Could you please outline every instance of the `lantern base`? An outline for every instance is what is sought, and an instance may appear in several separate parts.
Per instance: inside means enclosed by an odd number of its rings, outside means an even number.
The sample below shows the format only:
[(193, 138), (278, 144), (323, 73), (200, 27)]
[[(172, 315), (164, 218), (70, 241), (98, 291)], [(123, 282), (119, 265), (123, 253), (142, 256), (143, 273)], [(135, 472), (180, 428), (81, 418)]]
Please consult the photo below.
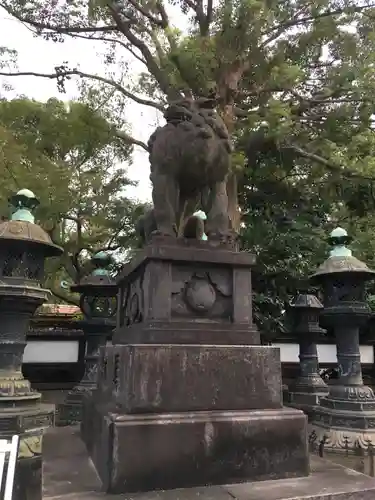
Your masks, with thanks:
[(326, 408), (331, 408), (341, 410), (355, 411), (370, 410), (375, 410), (375, 396), (371, 387), (362, 384), (354, 385), (346, 385), (340, 384), (338, 379), (337, 383), (329, 385), (329, 395), (321, 401), (321, 405)]
[(92, 384), (86, 386), (80, 385), (74, 388), (68, 393), (66, 398), (64, 402), (58, 405), (57, 412), (57, 417), (56, 426), (64, 426), (73, 425), (81, 422), (82, 418), (82, 404), (85, 394), (93, 388)]
[[(336, 401), (336, 408), (329, 408), (322, 406), (329, 398), (322, 398), (320, 406), (316, 406), (311, 413), (311, 431), (315, 431), (320, 442), (325, 435), (325, 448), (339, 451), (343, 451), (360, 447), (366, 449), (371, 442), (375, 447), (375, 406), (374, 402), (367, 404), (368, 409), (364, 409), (366, 404), (364, 402), (362, 409), (358, 409), (360, 402)], [(349, 409), (352, 403), (353, 410)], [(339, 409), (340, 403), (343, 409)]]
[(284, 403), (285, 405), (294, 407), (303, 411), (310, 417), (313, 408), (319, 405), (320, 399), (328, 396), (329, 388), (318, 374), (315, 376), (305, 377), (301, 377), (294, 383), (289, 386), (284, 392)]
[(320, 442), (324, 439), (324, 449), (328, 451), (340, 453), (341, 452), (346, 452), (349, 450), (355, 450), (359, 448), (368, 449), (369, 445), (375, 446), (375, 429), (359, 430), (355, 430), (347, 428), (335, 429), (331, 428), (321, 427), (315, 424), (311, 424), (310, 433), (314, 432), (316, 436), (316, 441)]
[(310, 420), (315, 408), (319, 405), (321, 398), (325, 397), (328, 393), (320, 392), (314, 392), (306, 393), (289, 391), (284, 394), (284, 404), (298, 409), (304, 411), (308, 416)]
[(311, 394), (315, 393), (320, 394), (324, 394), (328, 395), (329, 389), (327, 385), (318, 373), (310, 376), (300, 377), (293, 383), (289, 385), (290, 392)]
[[(47, 428), (53, 426), (55, 409), (54, 405), (38, 404), (32, 408), (7, 410), (0, 407), (0, 439), (9, 439), (17, 433), (20, 437), (20, 441), (16, 469), (12, 500), (42, 500), (42, 447), (43, 435)], [(0, 498), (3, 498), (3, 492), (0, 493)]]
[(89, 391), (95, 390), (97, 385), (99, 357), (100, 348), (105, 346), (111, 336), (113, 327), (113, 323), (105, 318), (101, 319), (95, 318), (93, 320), (81, 322), (82, 329), (85, 331), (87, 349), (90, 349), (90, 354), (85, 356), (85, 371), (82, 379), (68, 394), (64, 402), (58, 406), (58, 416), (56, 426), (62, 426), (73, 425), (81, 422), (82, 418), (82, 403), (84, 395)]

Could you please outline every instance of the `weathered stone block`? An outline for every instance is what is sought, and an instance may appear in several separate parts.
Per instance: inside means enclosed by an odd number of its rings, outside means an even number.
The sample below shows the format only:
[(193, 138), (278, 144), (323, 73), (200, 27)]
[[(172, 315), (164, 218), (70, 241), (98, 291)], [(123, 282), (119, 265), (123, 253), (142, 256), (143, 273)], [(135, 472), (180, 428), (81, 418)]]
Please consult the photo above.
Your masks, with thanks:
[(270, 479), (307, 476), (309, 466), (307, 445), (306, 416), (299, 410), (282, 408), (279, 349), (259, 345), (259, 335), (253, 323), (252, 311), (251, 268), (255, 261), (252, 255), (212, 246), (204, 242), (176, 242), (172, 244), (149, 244), (125, 269), (119, 280), (118, 311), (118, 325), (113, 338), (113, 346), (104, 348), (101, 355), (98, 389), (84, 399), (84, 415), (81, 430), (92, 460), (107, 492), (121, 493)]
[(373, 478), (312, 455), (310, 459), (311, 472), (309, 476), (302, 477), (239, 483), (217, 486), (205, 486), (181, 489), (150, 491), (136, 494), (132, 493), (118, 495), (106, 495), (93, 471), (91, 462), (82, 450), (82, 445), (79, 438), (74, 430), (67, 428), (61, 428), (56, 432), (47, 434), (44, 445), (45, 466), (44, 471), (44, 483), (45, 497), (51, 500), (100, 500), (256, 500), (373, 500), (375, 496), (375, 482)]
[(225, 249), (213, 248), (205, 242), (186, 243), (177, 241), (172, 245), (151, 245), (144, 248), (132, 262), (126, 266), (118, 281), (119, 287), (118, 325), (113, 338), (113, 344), (136, 343), (248, 344), (260, 344), (259, 335), (253, 323), (252, 310), (251, 267), (255, 261), (254, 256), (245, 252), (236, 252)]
[(92, 455), (97, 470), (107, 493), (121, 493), (213, 484), (227, 484), (247, 481), (306, 476), (309, 471), (309, 464), (306, 435), (306, 416), (298, 410), (284, 408), (277, 410), (232, 412), (228, 411), (206, 412), (195, 412), (149, 415), (125, 415), (110, 413), (101, 415), (101, 432), (91, 436), (98, 443), (93, 448), (101, 451)]
[(127, 413), (171, 412), (213, 410), (241, 410), (282, 408), (281, 375), (279, 349), (265, 346), (218, 346), (196, 345), (148, 345), (118, 346), (114, 348), (114, 356), (119, 356), (117, 363), (118, 369), (115, 392), (112, 397), (119, 408)]

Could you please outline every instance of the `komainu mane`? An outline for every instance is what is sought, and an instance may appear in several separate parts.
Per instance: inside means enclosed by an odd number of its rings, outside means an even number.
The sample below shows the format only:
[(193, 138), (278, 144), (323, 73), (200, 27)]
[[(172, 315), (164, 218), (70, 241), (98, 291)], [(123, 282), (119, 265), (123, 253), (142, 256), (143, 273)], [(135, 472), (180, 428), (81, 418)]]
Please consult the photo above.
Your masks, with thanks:
[(201, 99), (199, 100), (183, 100), (171, 103), (165, 112), (166, 125), (155, 130), (148, 142), (150, 154), (151, 173), (150, 177), (153, 187), (152, 195), (154, 208), (153, 213), (157, 234), (175, 237), (183, 233), (182, 223), (197, 209), (201, 209), (207, 214), (206, 231), (209, 237), (222, 240), (231, 236), (226, 187), (226, 181), (230, 166), (232, 148), (228, 132), (224, 123), (213, 108), (213, 101)]

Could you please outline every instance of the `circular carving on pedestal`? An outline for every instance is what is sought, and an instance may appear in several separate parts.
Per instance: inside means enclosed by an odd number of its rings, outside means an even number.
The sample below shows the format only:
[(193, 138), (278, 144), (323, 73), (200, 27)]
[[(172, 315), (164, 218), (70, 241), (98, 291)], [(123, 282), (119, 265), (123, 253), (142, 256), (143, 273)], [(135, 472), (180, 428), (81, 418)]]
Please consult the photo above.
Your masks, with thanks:
[(185, 291), (185, 298), (188, 305), (194, 310), (198, 312), (208, 312), (212, 308), (215, 303), (216, 299), (216, 292), (213, 286), (204, 279), (194, 278), (187, 285)]

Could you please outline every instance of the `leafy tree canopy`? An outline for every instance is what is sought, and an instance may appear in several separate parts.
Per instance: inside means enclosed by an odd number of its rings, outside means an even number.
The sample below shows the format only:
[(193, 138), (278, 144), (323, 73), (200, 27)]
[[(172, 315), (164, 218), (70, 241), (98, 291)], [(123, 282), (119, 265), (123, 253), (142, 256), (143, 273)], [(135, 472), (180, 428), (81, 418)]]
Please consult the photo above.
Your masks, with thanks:
[(137, 215), (137, 206), (125, 196), (124, 189), (131, 184), (124, 169), (119, 166), (129, 162), (131, 147), (118, 137), (117, 130), (93, 105), (76, 102), (65, 103), (53, 98), (44, 103), (25, 98), (19, 98), (8, 101), (4, 99), (0, 101), (0, 162), (2, 178), (0, 189), (1, 211), (5, 217), (9, 212), (7, 200), (11, 193), (26, 187), (35, 192), (41, 202), (36, 214), (38, 221), (50, 234), (54, 242), (64, 248), (63, 258), (52, 261), (48, 270), (48, 284), (57, 296), (64, 294), (60, 286), (62, 279), (72, 283), (78, 280), (85, 271), (85, 264), (88, 254), (103, 249), (117, 250), (130, 247), (134, 238), (134, 219)]
[[(238, 224), (237, 205), (240, 201), (243, 223), (242, 244), (257, 253), (259, 262), (254, 281), (260, 323), (264, 330), (272, 330), (289, 296), (297, 290), (302, 278), (324, 258), (326, 249), (323, 236), (338, 223), (347, 227), (357, 239), (358, 257), (373, 259), (373, 223), (374, 141), (373, 129), (375, 94), (375, 4), (368, 0), (267, 1), (261, 0), (172, 0), (86, 0), (82, 1), (0, 0), (0, 5), (9, 13), (26, 24), (38, 35), (57, 43), (68, 37), (101, 41), (107, 49), (107, 64), (99, 74), (87, 74), (80, 69), (62, 65), (41, 76), (55, 78), (62, 90), (65, 78), (75, 76), (111, 88), (122, 101), (128, 99), (161, 110), (167, 101), (183, 95), (193, 97), (200, 95), (215, 97), (236, 145), (233, 161), (233, 174), (228, 183), (231, 217)], [(118, 76), (128, 56), (143, 69), (136, 84)], [(9, 60), (0, 72), (4, 76), (36, 75), (32, 68), (9, 68)], [(145, 145), (123, 133), (124, 142)], [(14, 54), (8, 53), (3, 57), (14, 58)]]
[[(218, 98), (218, 106), (230, 130), (234, 130), (236, 118), (240, 116), (252, 130), (261, 128), (280, 143), (286, 142), (300, 155), (312, 154), (341, 166), (343, 158), (328, 139), (311, 141), (309, 126), (328, 107), (335, 107), (339, 101), (357, 102), (355, 119), (370, 120), (373, 97), (374, 12), (371, 0), (360, 2), (349, 0), (288, 1), (240, 0), (236, 1), (190, 0), (89, 0), (79, 1), (65, 0), (52, 2), (45, 0), (1, 0), (0, 5), (10, 14), (25, 23), (38, 34), (54, 41), (60, 41), (66, 36), (101, 40), (107, 47), (107, 73), (91, 75), (63, 64), (44, 76), (56, 78), (62, 88), (65, 78), (75, 74), (83, 78), (92, 78), (113, 87), (126, 98), (161, 109), (163, 101), (180, 96), (213, 95)], [(130, 54), (144, 69), (137, 87), (125, 81), (118, 81), (114, 76), (124, 53)], [(228, 187), (232, 220), (236, 221), (237, 191), (235, 176), (231, 177)], [(34, 74), (31, 67), (29, 71), (5, 71), (1, 74)]]

